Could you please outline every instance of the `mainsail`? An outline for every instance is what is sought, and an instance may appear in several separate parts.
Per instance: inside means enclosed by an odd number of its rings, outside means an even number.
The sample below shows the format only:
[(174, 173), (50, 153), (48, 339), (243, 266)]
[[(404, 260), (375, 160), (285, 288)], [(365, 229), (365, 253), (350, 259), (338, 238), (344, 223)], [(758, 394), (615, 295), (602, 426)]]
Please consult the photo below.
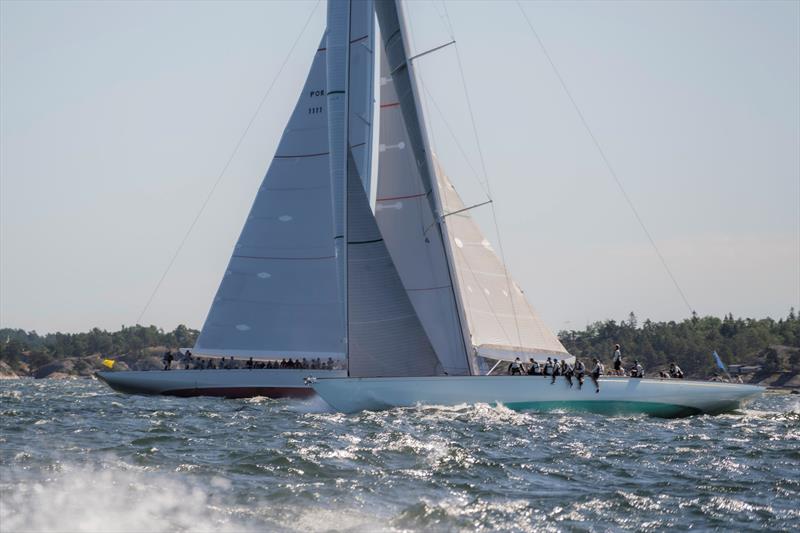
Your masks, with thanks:
[(196, 354), (266, 357), (343, 357), (346, 352), (343, 342), (345, 327), (337, 285), (329, 164), (328, 121), (326, 105), (326, 63), (325, 38), (317, 51), (304, 87), (244, 225), (195, 347)]
[[(380, 131), (378, 143), (378, 174), (375, 216), (408, 295), (446, 373), (453, 375), (464, 375), (470, 372), (454, 289), (451, 279), (441, 230), (436, 219), (436, 201), (429, 173), (423, 171), (427, 166), (424, 147), (413, 147), (393, 78), (404, 78), (406, 88), (412, 87), (407, 83), (408, 73), (399, 70), (393, 75), (382, 43), (380, 49)], [(405, 105), (410, 108), (407, 113), (417, 118), (418, 112), (412, 96), (405, 93)], [(391, 41), (388, 45), (398, 50), (395, 61), (405, 61), (405, 49), (400, 54), (403, 42)], [(391, 25), (398, 18), (387, 16), (382, 19), (384, 24)], [(401, 34), (389, 27), (385, 34), (395, 33), (396, 40)], [(418, 130), (414, 138), (417, 143), (424, 137)], [(411, 122), (418, 128), (418, 118)]]

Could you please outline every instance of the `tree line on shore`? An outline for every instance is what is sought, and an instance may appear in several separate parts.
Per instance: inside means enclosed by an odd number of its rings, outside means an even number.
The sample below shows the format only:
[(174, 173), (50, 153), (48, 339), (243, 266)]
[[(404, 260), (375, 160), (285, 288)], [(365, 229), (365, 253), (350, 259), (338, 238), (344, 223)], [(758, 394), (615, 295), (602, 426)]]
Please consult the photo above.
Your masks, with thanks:
[(157, 347), (181, 348), (193, 346), (200, 331), (180, 325), (170, 332), (152, 325), (148, 326), (135, 326), (122, 326), (120, 330), (112, 332), (95, 328), (88, 332), (74, 333), (49, 333), (41, 335), (34, 331), (6, 328), (0, 330), (0, 361), (4, 361), (13, 369), (18, 369), (22, 362), (32, 370), (58, 360), (99, 354), (105, 356), (125, 356), (142, 357), (148, 354), (148, 350)]
[(793, 307), (786, 318), (771, 319), (734, 318), (731, 313), (721, 318), (710, 316), (700, 317), (695, 314), (682, 321), (654, 322), (646, 319), (641, 324), (633, 312), (623, 321), (606, 320), (591, 324), (581, 331), (560, 331), (559, 338), (570, 353), (583, 358), (597, 357), (606, 362), (611, 360), (615, 344), (620, 344), (627, 366), (637, 359), (652, 376), (655, 371), (667, 368), (670, 362), (676, 362), (689, 377), (706, 377), (718, 371), (712, 354), (715, 350), (726, 364), (761, 364), (766, 371), (789, 370), (800, 370), (800, 319)]
[[(571, 354), (584, 358), (598, 357), (609, 362), (615, 344), (620, 344), (628, 365), (636, 358), (650, 371), (663, 368), (674, 361), (690, 376), (701, 377), (710, 375), (716, 369), (711, 353), (716, 350), (727, 364), (759, 362), (768, 370), (791, 369), (800, 370), (800, 318), (792, 307), (787, 317), (778, 319), (734, 318), (730, 313), (722, 318), (695, 315), (682, 321), (654, 322), (648, 319), (640, 323), (633, 312), (623, 321), (608, 320), (596, 322), (581, 330), (560, 331), (558, 336)], [(99, 354), (105, 356), (144, 357), (156, 347), (192, 347), (200, 332), (181, 324), (171, 332), (152, 326), (135, 325), (111, 332), (97, 328), (81, 333), (50, 333), (41, 335), (34, 331), (6, 328), (0, 329), (0, 359), (15, 369), (25, 366), (34, 369), (58, 360)], [(786, 350), (774, 348), (782, 346), (791, 348)]]

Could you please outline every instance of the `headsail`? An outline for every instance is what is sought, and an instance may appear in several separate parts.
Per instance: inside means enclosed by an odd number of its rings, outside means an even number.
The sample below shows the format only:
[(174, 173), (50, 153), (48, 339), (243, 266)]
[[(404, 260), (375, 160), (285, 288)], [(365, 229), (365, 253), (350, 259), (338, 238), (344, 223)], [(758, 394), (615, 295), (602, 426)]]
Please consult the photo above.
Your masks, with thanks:
[(302, 92), (248, 216), (195, 347), (195, 354), (234, 355), (260, 357), (290, 356), (344, 357), (344, 319), (337, 287), (329, 172), (329, 152), (326, 104), (326, 59), (324, 38), (314, 59)]
[(516, 357), (542, 359), (552, 355), (569, 356), (568, 352), (529, 304), (521, 289), (512, 279), (490, 243), (484, 236), (452, 184), (437, 164), (437, 175), (449, 233), (452, 239), (451, 246), (460, 283), (461, 295), (472, 341), (478, 355), (494, 359), (512, 360)]

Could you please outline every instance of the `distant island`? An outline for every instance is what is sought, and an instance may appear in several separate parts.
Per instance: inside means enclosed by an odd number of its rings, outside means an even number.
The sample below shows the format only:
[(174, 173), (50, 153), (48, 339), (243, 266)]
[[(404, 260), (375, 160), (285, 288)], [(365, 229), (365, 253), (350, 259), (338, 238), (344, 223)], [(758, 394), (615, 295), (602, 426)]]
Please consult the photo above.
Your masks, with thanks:
[[(793, 307), (785, 318), (735, 318), (730, 314), (722, 318), (694, 315), (681, 321), (655, 322), (649, 320), (639, 321), (633, 312), (623, 321), (608, 320), (596, 322), (581, 330), (562, 330), (558, 335), (565, 347), (575, 356), (586, 359), (596, 357), (609, 363), (614, 344), (619, 343), (628, 366), (637, 358), (649, 376), (655, 376), (672, 362), (677, 363), (690, 378), (707, 379), (719, 372), (711, 354), (716, 350), (732, 374), (738, 374), (746, 380), (784, 388), (800, 388), (800, 318)], [(160, 369), (162, 353), (167, 350), (193, 346), (200, 332), (182, 325), (169, 332), (156, 327), (136, 325), (110, 332), (96, 328), (84, 333), (39, 333), (22, 329), (0, 328), (0, 377), (60, 378), (74, 376), (89, 376), (103, 368), (102, 361), (106, 358), (116, 359), (115, 369)]]

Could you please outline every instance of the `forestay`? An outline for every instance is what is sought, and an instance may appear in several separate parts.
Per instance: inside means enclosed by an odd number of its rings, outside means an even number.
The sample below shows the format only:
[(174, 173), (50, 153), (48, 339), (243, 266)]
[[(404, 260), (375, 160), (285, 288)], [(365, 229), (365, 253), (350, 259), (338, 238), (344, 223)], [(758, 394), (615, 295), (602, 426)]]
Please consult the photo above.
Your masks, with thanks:
[(329, 167), (328, 120), (326, 109), (326, 57), (324, 39), (314, 59), (302, 92), (248, 216), (195, 347), (195, 354), (231, 355), (261, 357), (287, 356), (344, 357), (344, 318), (341, 313), (342, 305), (337, 288)]

